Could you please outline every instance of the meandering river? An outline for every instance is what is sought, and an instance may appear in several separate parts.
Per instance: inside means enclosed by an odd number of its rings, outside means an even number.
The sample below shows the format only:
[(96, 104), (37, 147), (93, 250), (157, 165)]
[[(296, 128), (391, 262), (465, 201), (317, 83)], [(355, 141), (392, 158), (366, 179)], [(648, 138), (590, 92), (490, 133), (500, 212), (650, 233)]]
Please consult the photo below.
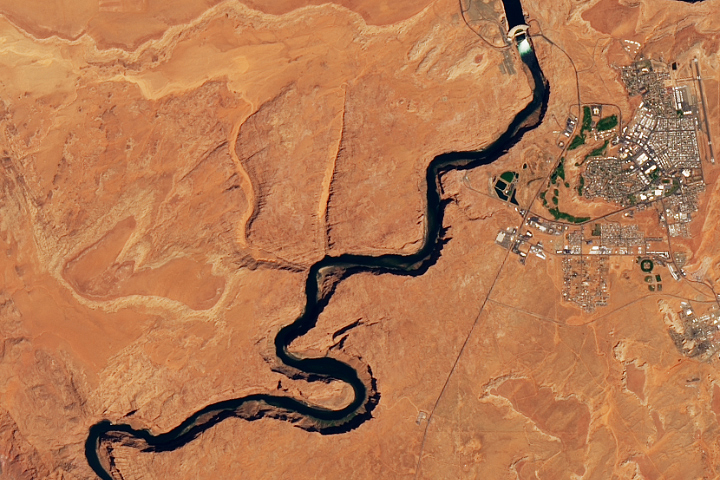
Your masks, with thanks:
[[(328, 282), (334, 284), (358, 272), (420, 276), (437, 261), (441, 252), (444, 204), (441, 198), (441, 182), (443, 174), (451, 170), (463, 170), (489, 164), (502, 156), (519, 141), (525, 132), (538, 126), (546, 110), (549, 88), (528, 39), (519, 54), (533, 84), (533, 100), (516, 115), (504, 133), (488, 147), (479, 151), (451, 152), (438, 155), (430, 163), (425, 176), (427, 186), (424, 239), (421, 247), (416, 253), (405, 255), (388, 254), (376, 256), (354, 255), (326, 256), (310, 268), (305, 286), (306, 304), (302, 313), (295, 321), (281, 329), (275, 338), (276, 356), (286, 367), (288, 375), (308, 380), (337, 380), (345, 382), (352, 387), (354, 394), (352, 402), (344, 408), (333, 410), (309, 404), (291, 397), (267, 394), (253, 395), (224, 401), (206, 406), (166, 433), (155, 435), (146, 430), (138, 430), (127, 425), (101, 421), (90, 428), (85, 448), (88, 463), (100, 478), (113, 480), (111, 473), (112, 465), (103, 465), (99, 450), (102, 439), (122, 438), (126, 441), (135, 439), (144, 451), (167, 451), (181, 447), (214, 425), (230, 417), (253, 418), (268, 416), (283, 418), (302, 416), (310, 421), (313, 429), (326, 434), (341, 433), (356, 428), (371, 417), (371, 412), (379, 397), (369, 373), (363, 377), (352, 366), (332, 358), (302, 358), (288, 351), (288, 345), (314, 327), (320, 314), (331, 298), (335, 288), (327, 288)], [(505, 0), (506, 8), (509, 4), (522, 17), (519, 0)]]

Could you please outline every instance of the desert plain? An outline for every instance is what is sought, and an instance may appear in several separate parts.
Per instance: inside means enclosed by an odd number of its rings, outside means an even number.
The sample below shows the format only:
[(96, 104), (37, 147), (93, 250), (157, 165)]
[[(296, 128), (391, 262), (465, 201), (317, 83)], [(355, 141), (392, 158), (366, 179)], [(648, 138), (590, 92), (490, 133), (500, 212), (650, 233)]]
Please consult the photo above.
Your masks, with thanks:
[[(254, 394), (284, 395), (330, 409), (348, 404), (353, 393), (343, 381), (311, 382), (288, 377), (276, 368), (274, 336), (302, 312), (307, 271), (326, 255), (411, 253), (420, 248), (425, 230), (426, 168), (437, 154), (482, 149), (493, 142), (532, 98), (533, 83), (513, 42), (506, 42), (502, 3), (495, 0), (280, 2), (235, 1), (77, 0), (53, 3), (3, 0), (0, 9), (0, 479), (97, 479), (84, 456), (89, 427), (104, 419), (162, 434), (208, 404)], [(709, 131), (700, 132), (699, 143), (720, 138), (720, 0), (690, 4), (668, 0), (522, 0), (531, 40), (551, 93), (541, 122), (493, 164), (441, 176), (444, 210), (442, 247), (437, 261), (418, 277), (360, 272), (341, 281), (313, 329), (289, 346), (299, 356), (336, 358), (372, 373), (379, 398), (370, 418), (349, 432), (329, 435), (306, 430), (276, 418), (226, 419), (179, 449), (154, 453), (119, 443), (105, 460), (117, 479), (641, 479), (712, 479), (720, 475), (720, 359), (687, 356), (670, 334), (685, 303), (702, 313), (717, 310), (720, 269), (718, 168), (703, 149), (704, 190), (687, 237), (672, 240), (672, 249), (685, 255), (685, 276), (676, 281), (664, 269), (663, 291), (648, 291), (635, 258), (611, 258), (607, 271), (608, 303), (589, 312), (564, 299), (560, 256), (519, 258), (496, 243), (497, 232), (524, 224), (521, 210), (542, 210), (538, 194), (565, 151), (557, 142), (569, 113), (583, 104), (611, 105), (628, 120), (640, 103), (625, 91), (618, 68), (642, 56), (689, 67), (696, 58), (703, 74)], [(575, 213), (624, 222), (617, 206), (572, 195), (569, 188), (560, 199)], [(504, 171), (519, 171), (516, 206), (495, 196), (490, 183)], [(648, 236), (663, 236), (655, 211), (634, 214)]]

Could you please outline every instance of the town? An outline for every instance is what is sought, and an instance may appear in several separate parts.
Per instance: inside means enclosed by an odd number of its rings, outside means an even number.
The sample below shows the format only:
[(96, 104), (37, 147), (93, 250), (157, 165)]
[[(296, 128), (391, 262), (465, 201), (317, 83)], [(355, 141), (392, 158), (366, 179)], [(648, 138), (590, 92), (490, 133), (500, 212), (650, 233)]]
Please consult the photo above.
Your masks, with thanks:
[[(621, 78), (630, 96), (641, 96), (642, 101), (629, 122), (619, 128), (616, 114), (602, 118), (603, 105), (582, 105), (582, 121), (570, 114), (558, 141), (558, 146), (568, 152), (585, 144), (589, 133), (596, 143), (603, 143), (574, 165), (583, 167), (576, 190), (578, 195), (588, 201), (599, 200), (617, 205), (622, 215), (614, 220), (575, 216), (561, 211), (558, 200), (560, 184), (568, 188), (563, 156), (538, 199), (554, 219), (547, 219), (541, 214), (517, 208), (526, 221), (520, 228), (509, 228), (498, 233), (496, 243), (516, 254), (523, 265), (531, 255), (543, 260), (553, 256), (562, 262), (562, 298), (589, 312), (607, 304), (609, 298), (608, 271), (612, 257), (634, 257), (644, 277), (644, 288), (651, 292), (663, 292), (662, 274), (652, 271), (655, 265), (666, 268), (674, 282), (683, 278), (684, 254), (671, 254), (669, 238), (689, 236), (688, 226), (698, 208), (698, 197), (705, 187), (698, 137), (700, 125), (699, 104), (703, 96), (693, 93), (690, 85), (681, 85), (671, 81), (670, 67), (665, 63), (644, 59), (621, 68)], [(632, 221), (634, 214), (646, 211), (656, 212), (659, 226), (665, 233), (648, 235)], [(499, 198), (507, 199), (507, 191)]]
[(583, 195), (590, 200), (597, 197), (625, 206), (661, 202), (664, 212), (660, 219), (667, 227), (672, 237), (688, 237), (687, 225), (698, 208), (698, 195), (705, 187), (698, 145), (697, 130), (699, 126), (698, 104), (686, 85), (670, 87), (665, 86), (670, 77), (667, 65), (652, 60), (644, 60), (622, 68), (622, 78), (630, 95), (641, 95), (643, 101), (628, 124), (613, 142), (618, 146), (616, 156), (595, 157), (588, 161), (585, 171)]

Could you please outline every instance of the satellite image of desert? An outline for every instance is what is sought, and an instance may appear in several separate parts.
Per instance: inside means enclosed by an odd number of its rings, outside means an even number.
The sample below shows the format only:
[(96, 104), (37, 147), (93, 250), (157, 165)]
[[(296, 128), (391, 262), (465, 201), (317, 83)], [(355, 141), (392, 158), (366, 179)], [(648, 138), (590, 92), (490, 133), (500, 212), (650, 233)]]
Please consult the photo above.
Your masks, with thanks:
[(0, 480), (711, 480), (720, 474), (720, 0), (0, 0)]

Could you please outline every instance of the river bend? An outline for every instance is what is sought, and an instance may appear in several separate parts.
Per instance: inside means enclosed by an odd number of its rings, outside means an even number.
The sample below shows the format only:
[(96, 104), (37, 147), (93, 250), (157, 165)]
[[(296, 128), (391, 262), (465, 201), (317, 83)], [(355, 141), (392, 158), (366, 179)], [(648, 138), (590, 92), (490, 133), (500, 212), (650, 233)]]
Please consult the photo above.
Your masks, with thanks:
[(479, 151), (451, 152), (436, 156), (430, 163), (426, 172), (426, 188), (425, 233), (421, 248), (411, 255), (387, 254), (376, 256), (346, 254), (338, 256), (326, 256), (309, 269), (305, 287), (306, 303), (302, 313), (296, 320), (279, 331), (274, 341), (277, 357), (284, 366), (283, 372), (294, 378), (316, 381), (340, 380), (349, 384), (353, 390), (353, 399), (346, 407), (336, 410), (319, 407), (291, 397), (267, 394), (252, 395), (211, 404), (196, 412), (175, 428), (165, 433), (154, 435), (147, 430), (139, 430), (125, 424), (114, 424), (105, 420), (91, 426), (85, 445), (85, 452), (88, 463), (98, 476), (105, 480), (114, 480), (111, 472), (115, 468), (110, 454), (110, 465), (104, 465), (100, 456), (101, 443), (107, 439), (137, 446), (144, 451), (155, 452), (173, 450), (186, 444), (214, 425), (230, 417), (253, 419), (267, 416), (294, 421), (302, 417), (311, 425), (310, 429), (325, 434), (342, 433), (356, 428), (371, 417), (372, 410), (379, 399), (370, 371), (363, 381), (359, 372), (349, 365), (333, 358), (302, 358), (290, 352), (287, 347), (297, 338), (305, 334), (314, 327), (320, 314), (331, 298), (334, 288), (327, 288), (327, 279), (333, 279), (334, 284), (358, 272), (371, 272), (376, 274), (421, 275), (436, 262), (441, 253), (444, 206), (441, 181), (443, 174), (452, 170), (465, 170), (489, 164), (501, 157), (522, 138), (523, 134), (539, 125), (546, 109), (549, 95), (549, 87), (538, 64), (535, 54), (528, 38), (520, 55), (533, 84), (533, 97), (529, 104), (515, 116), (505, 132), (485, 149)]

